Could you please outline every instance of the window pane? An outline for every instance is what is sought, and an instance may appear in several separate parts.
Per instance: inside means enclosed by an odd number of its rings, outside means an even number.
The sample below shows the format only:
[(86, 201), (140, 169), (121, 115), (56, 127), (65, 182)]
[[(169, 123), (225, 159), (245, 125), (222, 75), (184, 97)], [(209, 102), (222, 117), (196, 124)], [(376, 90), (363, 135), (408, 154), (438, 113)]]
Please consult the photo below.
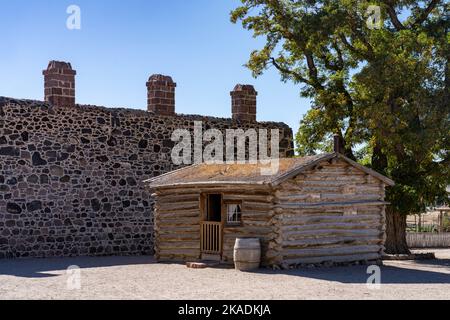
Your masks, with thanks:
[(230, 223), (240, 223), (241, 219), (241, 205), (237, 204), (229, 204), (227, 207), (227, 222)]

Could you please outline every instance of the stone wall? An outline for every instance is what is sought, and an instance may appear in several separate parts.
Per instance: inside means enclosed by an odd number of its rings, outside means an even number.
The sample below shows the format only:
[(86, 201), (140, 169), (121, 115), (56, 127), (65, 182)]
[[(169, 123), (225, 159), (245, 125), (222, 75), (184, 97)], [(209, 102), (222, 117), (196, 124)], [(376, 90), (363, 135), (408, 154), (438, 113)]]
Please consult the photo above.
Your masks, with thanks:
[(174, 129), (186, 128), (192, 130), (195, 120), (203, 121), (205, 129), (212, 128), (223, 130), (230, 128), (278, 128), (280, 132), (280, 152), (283, 157), (293, 155), (292, 130), (283, 123), (251, 122), (240, 123), (234, 120), (190, 115), (163, 116), (144, 111), (128, 109), (111, 109), (94, 106), (51, 106), (43, 102), (19, 100), (0, 97), (0, 258), (127, 254), (153, 254), (153, 227), (152, 200), (143, 187), (142, 180), (176, 169), (170, 158), (172, 145), (171, 136)]

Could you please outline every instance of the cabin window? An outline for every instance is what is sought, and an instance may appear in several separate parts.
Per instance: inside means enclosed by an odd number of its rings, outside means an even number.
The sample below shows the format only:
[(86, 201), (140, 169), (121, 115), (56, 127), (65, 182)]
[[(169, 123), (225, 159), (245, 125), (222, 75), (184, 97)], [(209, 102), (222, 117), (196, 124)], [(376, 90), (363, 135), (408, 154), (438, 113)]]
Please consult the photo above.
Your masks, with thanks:
[(239, 203), (230, 203), (228, 204), (227, 205), (227, 224), (230, 225), (239, 225), (241, 224), (242, 216), (242, 208), (241, 210), (242, 205)]

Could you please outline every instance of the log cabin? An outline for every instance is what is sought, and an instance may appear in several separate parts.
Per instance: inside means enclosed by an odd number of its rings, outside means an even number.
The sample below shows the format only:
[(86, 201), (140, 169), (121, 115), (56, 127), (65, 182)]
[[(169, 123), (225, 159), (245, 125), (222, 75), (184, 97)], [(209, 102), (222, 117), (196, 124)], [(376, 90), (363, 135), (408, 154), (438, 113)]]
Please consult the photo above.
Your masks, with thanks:
[(385, 187), (395, 185), (392, 180), (346, 157), (338, 152), (304, 157), (279, 159), (279, 171), (272, 175), (261, 175), (261, 164), (225, 164), (200, 164), (187, 167), (147, 180), (146, 184), (155, 199), (155, 254), (157, 261), (195, 261), (216, 259), (226, 263), (233, 263), (233, 249), (236, 238), (259, 238), (261, 242), (261, 262), (263, 266), (287, 266), (309, 264), (359, 262), (379, 262), (384, 250), (385, 230)]

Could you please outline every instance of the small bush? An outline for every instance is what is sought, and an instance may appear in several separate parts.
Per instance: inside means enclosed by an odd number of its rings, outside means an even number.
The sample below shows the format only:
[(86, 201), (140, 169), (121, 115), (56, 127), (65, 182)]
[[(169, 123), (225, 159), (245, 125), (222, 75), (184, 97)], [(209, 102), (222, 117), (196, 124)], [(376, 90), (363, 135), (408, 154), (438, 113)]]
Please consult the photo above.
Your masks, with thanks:
[(443, 219), (443, 228), (444, 232), (450, 232), (450, 217), (448, 216), (444, 216)]

